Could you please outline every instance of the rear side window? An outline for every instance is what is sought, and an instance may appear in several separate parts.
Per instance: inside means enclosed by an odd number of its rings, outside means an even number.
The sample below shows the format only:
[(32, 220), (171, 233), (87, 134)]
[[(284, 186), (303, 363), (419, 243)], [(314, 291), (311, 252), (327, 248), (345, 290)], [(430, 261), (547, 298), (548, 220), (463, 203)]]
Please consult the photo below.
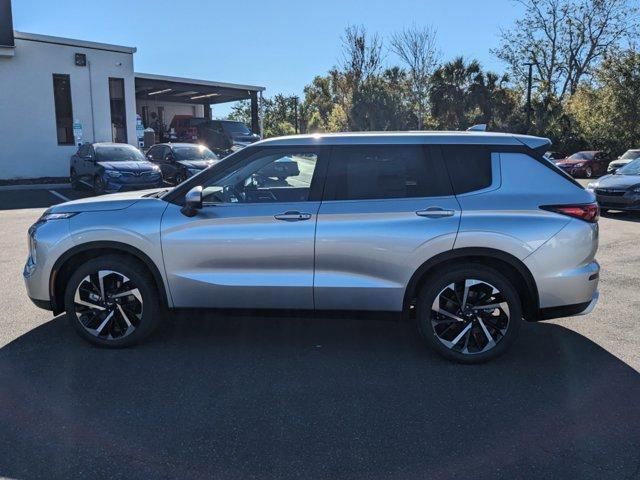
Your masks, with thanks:
[(452, 194), (450, 182), (440, 161), (427, 153), (428, 148), (418, 145), (378, 145), (374, 146), (348, 146), (334, 147), (325, 190), (327, 200), (351, 200), (382, 199), (445, 196)]
[(456, 194), (461, 194), (476, 191), (489, 187), (492, 183), (491, 151), (485, 146), (463, 145), (442, 145), (442, 150), (445, 164), (451, 178), (454, 190)]

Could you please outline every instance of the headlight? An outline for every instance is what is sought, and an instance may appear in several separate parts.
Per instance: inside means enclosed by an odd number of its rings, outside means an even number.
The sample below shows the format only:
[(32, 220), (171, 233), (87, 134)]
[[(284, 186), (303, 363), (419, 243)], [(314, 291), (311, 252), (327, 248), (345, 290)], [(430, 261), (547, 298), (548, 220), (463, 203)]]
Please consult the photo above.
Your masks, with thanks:
[(582, 163), (578, 163), (574, 166), (577, 168), (583, 167), (584, 165), (584, 163), (580, 162)]
[(122, 173), (116, 170), (105, 170), (105, 174), (113, 178), (117, 178), (121, 177)]
[(70, 218), (78, 214), (76, 213), (78, 212), (60, 213), (49, 213), (45, 212), (40, 218), (37, 222), (45, 222), (51, 220), (65, 219)]
[(154, 172), (158, 172), (160, 171), (160, 167), (156, 165), (152, 165), (152, 167), (151, 167)]
[(587, 185), (586, 189), (591, 191), (595, 190), (598, 186), (598, 182), (591, 182)]

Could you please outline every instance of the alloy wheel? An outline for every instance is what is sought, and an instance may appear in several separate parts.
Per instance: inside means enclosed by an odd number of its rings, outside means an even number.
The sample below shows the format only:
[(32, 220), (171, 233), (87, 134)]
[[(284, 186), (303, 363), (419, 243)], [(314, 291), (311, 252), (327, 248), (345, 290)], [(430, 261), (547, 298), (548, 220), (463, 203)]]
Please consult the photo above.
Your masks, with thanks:
[(100, 270), (83, 278), (75, 291), (74, 300), (75, 316), (87, 332), (96, 337), (107, 340), (119, 339), (127, 336), (134, 332), (141, 322), (143, 310), (143, 299), (139, 290), (130, 279), (121, 273), (111, 270)]
[(495, 287), (487, 282), (475, 279), (464, 279), (450, 284), (441, 290), (434, 300), (431, 310), (431, 324), (438, 340), (449, 349), (455, 352), (471, 355), (483, 353), (493, 349), (506, 334), (509, 326), (510, 316), (508, 304), (503, 294)]

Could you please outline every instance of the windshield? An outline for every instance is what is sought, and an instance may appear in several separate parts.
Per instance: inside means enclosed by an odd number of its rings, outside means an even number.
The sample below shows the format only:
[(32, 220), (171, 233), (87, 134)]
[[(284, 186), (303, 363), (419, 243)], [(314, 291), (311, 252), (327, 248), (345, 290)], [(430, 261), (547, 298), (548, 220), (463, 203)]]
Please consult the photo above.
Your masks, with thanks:
[(96, 154), (99, 161), (120, 162), (118, 161), (146, 161), (146, 159), (140, 151), (134, 147), (129, 145), (114, 145), (112, 146), (101, 146), (96, 148)]
[(574, 160), (589, 160), (593, 158), (593, 154), (592, 153), (584, 152), (579, 152), (575, 153), (567, 158)]
[(222, 122), (223, 127), (226, 132), (232, 135), (251, 135), (251, 132), (247, 125), (241, 122)]
[(634, 159), (640, 157), (640, 150), (628, 150), (619, 158), (622, 159)]
[(213, 152), (206, 147), (202, 145), (195, 145), (191, 146), (174, 146), (173, 149), (174, 158), (177, 160), (217, 160), (218, 158)]
[(615, 174), (626, 175), (640, 175), (640, 158), (637, 158), (628, 164), (617, 170)]

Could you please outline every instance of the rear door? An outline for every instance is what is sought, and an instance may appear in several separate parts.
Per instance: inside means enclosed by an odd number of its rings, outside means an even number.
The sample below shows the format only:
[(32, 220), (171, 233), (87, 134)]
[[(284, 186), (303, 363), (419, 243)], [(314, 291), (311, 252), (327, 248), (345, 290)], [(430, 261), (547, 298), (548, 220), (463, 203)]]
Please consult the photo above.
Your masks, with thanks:
[(460, 209), (444, 166), (440, 150), (422, 145), (333, 146), (323, 201), (319, 211), (316, 231), (314, 293), (315, 304), (317, 309), (341, 309), (398, 311), (402, 309), (405, 288), (416, 269), (428, 259), (453, 247), (460, 219)]

